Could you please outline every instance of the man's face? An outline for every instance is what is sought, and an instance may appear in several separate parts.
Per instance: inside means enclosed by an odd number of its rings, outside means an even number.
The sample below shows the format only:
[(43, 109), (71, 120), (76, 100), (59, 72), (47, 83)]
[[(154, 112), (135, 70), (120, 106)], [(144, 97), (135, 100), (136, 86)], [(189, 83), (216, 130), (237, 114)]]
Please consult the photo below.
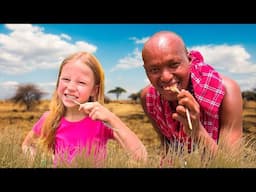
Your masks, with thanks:
[(144, 68), (146, 72), (148, 78), (153, 86), (157, 89), (164, 99), (172, 101), (177, 100), (176, 94), (169, 90), (169, 86), (177, 85), (178, 89), (185, 89), (188, 87), (190, 72), (189, 68), (190, 64), (188, 56), (184, 50), (162, 48), (158, 48), (148, 51), (146, 51), (143, 58), (144, 62)]

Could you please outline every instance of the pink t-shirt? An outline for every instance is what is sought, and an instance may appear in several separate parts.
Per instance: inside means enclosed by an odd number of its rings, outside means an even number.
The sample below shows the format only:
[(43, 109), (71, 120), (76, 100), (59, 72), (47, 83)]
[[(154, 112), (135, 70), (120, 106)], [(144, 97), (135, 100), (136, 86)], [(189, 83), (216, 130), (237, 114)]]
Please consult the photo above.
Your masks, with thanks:
[[(102, 121), (94, 120), (88, 117), (76, 122), (67, 121), (63, 116), (57, 129), (55, 136), (55, 157), (57, 156), (66, 159), (68, 158), (68, 161), (70, 161), (80, 152), (86, 152), (86, 156), (90, 154), (93, 149), (94, 153), (94, 156), (101, 157), (105, 157), (106, 153), (106, 148), (108, 139), (113, 139), (113, 132), (110, 128), (106, 127)], [(49, 112), (45, 112), (39, 120), (35, 124), (32, 128), (37, 135), (40, 135), (41, 128), (43, 123), (45, 119)]]

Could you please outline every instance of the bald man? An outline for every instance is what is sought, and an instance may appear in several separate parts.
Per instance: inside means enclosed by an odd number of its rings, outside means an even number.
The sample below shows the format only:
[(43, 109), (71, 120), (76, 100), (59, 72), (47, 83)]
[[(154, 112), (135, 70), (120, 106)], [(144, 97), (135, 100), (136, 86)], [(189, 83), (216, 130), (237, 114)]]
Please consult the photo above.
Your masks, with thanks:
[[(193, 145), (201, 142), (209, 149), (213, 152), (217, 151), (220, 140), (222, 138), (224, 144), (230, 151), (240, 145), (242, 134), (242, 98), (240, 88), (235, 81), (218, 73), (213, 67), (205, 63), (202, 55), (197, 51), (192, 51), (188, 52), (182, 38), (173, 32), (166, 31), (162, 31), (155, 34), (146, 42), (142, 51), (145, 72), (151, 84), (144, 88), (141, 94), (142, 107), (149, 118), (160, 137), (162, 145), (166, 146), (167, 143), (172, 146), (177, 146), (177, 144), (182, 146), (187, 145), (190, 152)], [(177, 87), (179, 91), (173, 91), (172, 87)], [(191, 129), (188, 122), (189, 118), (191, 122)]]

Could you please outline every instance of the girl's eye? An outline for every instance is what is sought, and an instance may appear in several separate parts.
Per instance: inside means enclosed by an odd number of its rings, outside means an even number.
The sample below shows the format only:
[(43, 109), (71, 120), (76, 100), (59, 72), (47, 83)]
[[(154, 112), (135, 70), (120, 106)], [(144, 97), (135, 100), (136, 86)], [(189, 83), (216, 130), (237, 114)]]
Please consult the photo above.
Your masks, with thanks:
[(79, 82), (79, 84), (83, 85), (87, 84), (84, 82)]
[(70, 81), (70, 79), (66, 78), (62, 78), (60, 79), (66, 82)]

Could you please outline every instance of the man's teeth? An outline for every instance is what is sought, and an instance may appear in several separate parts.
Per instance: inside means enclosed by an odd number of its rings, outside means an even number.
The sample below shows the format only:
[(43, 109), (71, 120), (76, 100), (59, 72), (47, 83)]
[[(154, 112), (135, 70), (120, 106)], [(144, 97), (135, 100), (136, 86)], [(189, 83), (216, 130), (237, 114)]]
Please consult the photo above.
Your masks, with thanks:
[(164, 90), (171, 90), (171, 86), (167, 87), (165, 87)]
[(177, 84), (173, 84), (173, 85), (165, 87), (164, 86), (164, 90), (173, 90), (174, 87), (177, 87)]

